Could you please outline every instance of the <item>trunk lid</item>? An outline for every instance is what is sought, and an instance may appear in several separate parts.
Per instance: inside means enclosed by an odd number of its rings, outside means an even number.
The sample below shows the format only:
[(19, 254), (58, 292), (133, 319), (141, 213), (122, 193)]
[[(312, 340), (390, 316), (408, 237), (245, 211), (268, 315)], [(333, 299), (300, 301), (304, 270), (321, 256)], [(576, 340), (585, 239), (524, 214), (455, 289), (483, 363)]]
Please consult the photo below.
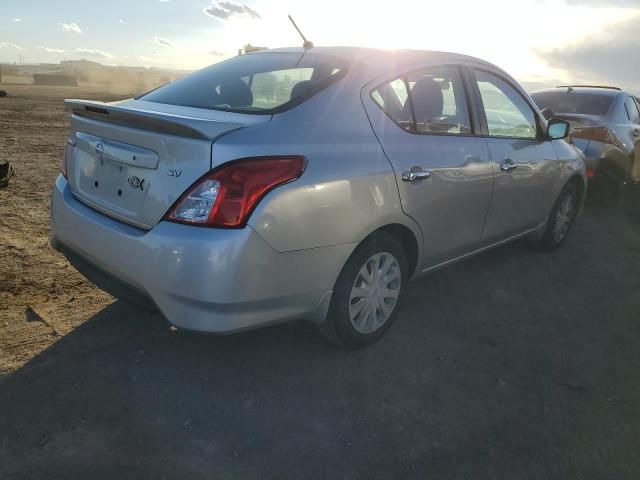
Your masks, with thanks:
[(186, 189), (212, 168), (211, 145), (216, 139), (228, 132), (269, 121), (271, 117), (266, 115), (252, 115), (200, 109), (132, 100), (116, 103), (106, 103), (67, 99), (66, 104), (72, 109), (71, 132), (65, 154), (69, 182), (72, 193), (81, 201), (91, 207), (121, 221), (146, 229), (152, 228)]

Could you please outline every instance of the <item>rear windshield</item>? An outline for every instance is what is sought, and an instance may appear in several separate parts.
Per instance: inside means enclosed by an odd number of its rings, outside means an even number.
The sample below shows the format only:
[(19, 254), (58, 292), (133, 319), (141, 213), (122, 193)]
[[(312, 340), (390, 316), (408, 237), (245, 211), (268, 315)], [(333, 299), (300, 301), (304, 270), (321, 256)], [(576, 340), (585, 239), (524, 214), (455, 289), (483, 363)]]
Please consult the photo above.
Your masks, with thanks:
[(284, 110), (305, 100), (340, 77), (345, 70), (344, 63), (333, 57), (309, 53), (302, 54), (294, 53), (267, 52), (238, 56), (203, 69), (141, 96), (141, 100), (166, 104), (246, 113), (269, 114)]
[(595, 115), (601, 116), (605, 115), (608, 111), (613, 99), (612, 95), (590, 93), (570, 92), (557, 92), (532, 93), (531, 96), (541, 110), (549, 108), (555, 113), (565, 113)]

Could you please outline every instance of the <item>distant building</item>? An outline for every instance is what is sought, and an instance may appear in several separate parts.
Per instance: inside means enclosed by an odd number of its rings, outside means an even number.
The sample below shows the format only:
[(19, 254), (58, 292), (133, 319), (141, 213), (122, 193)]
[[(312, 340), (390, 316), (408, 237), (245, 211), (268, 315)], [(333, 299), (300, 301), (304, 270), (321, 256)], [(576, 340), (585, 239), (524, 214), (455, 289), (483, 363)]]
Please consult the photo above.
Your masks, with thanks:
[(59, 74), (48, 74), (35, 73), (33, 76), (33, 85), (50, 86), (78, 86), (78, 80), (77, 76), (73, 75)]
[(242, 48), (238, 50), (238, 55), (241, 55), (259, 51), (268, 50), (268, 47), (265, 47), (253, 46), (249, 43)]

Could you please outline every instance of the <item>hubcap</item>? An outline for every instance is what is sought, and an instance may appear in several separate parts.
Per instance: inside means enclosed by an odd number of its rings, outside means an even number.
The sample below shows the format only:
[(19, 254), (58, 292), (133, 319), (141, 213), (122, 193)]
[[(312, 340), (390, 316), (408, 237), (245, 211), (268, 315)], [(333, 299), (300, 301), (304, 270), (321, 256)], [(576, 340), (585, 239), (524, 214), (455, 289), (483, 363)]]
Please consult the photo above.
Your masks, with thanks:
[(574, 205), (574, 199), (572, 194), (568, 193), (563, 199), (557, 211), (553, 233), (555, 242), (559, 242), (562, 241), (566, 234), (570, 226), (573, 219)]
[(359, 271), (352, 287), (349, 299), (349, 314), (351, 323), (355, 330), (362, 334), (368, 334), (374, 332), (383, 326), (392, 314), (399, 298), (401, 283), (401, 273), (399, 264), (395, 256), (388, 252), (380, 252), (370, 257), (364, 264)]

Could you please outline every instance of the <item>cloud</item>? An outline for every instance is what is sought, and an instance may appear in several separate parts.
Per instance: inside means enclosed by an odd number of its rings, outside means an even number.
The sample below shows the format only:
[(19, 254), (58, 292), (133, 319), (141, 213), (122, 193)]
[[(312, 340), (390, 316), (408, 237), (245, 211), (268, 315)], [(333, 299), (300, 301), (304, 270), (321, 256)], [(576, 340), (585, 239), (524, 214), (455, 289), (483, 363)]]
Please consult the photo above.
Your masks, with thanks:
[(153, 42), (158, 45), (162, 47), (173, 47), (174, 45), (171, 41), (161, 38), (156, 36), (156, 37), (153, 38)]
[(213, 49), (215, 50), (212, 50), (208, 51), (208, 54), (214, 56), (226, 56), (228, 55), (223, 52), (218, 50)]
[(62, 49), (46, 47), (42, 46), (38, 46), (37, 48), (41, 50), (45, 51), (49, 53), (55, 53), (59, 54), (66, 53), (66, 50)]
[(640, 64), (637, 60), (640, 49), (640, 37), (637, 33), (640, 29), (640, 14), (628, 20), (614, 24), (592, 36), (585, 37), (581, 42), (558, 49), (542, 50), (535, 51), (539, 57), (552, 67), (564, 70), (576, 80), (591, 82), (600, 82), (611, 85), (632, 89), (637, 93), (640, 92)]
[(62, 23), (58, 24), (61, 25), (63, 30), (66, 32), (73, 32), (79, 34), (83, 33), (82, 32), (82, 31), (78, 24), (77, 24), (73, 22), (69, 23)]
[(0, 48), (10, 48), (18, 50), (24, 50), (24, 48), (14, 43), (10, 42), (0, 42)]
[(581, 5), (585, 6), (600, 7), (622, 7), (637, 8), (640, 6), (638, 0), (566, 0), (568, 5), (577, 6)]
[(22, 19), (20, 18), (13, 18), (12, 21), (17, 23), (22, 22)]
[(261, 19), (260, 14), (245, 4), (240, 4), (226, 0), (218, 0), (213, 2), (210, 6), (203, 8), (202, 12), (213, 18), (224, 20), (228, 20), (236, 16), (245, 16), (254, 19)]
[(76, 51), (77, 53), (81, 53), (99, 57), (110, 59), (110, 58), (114, 58), (114, 55), (99, 49), (79, 48), (77, 48)]
[(118, 19), (118, 23), (120, 24), (124, 24), (125, 23), (123, 19)]

